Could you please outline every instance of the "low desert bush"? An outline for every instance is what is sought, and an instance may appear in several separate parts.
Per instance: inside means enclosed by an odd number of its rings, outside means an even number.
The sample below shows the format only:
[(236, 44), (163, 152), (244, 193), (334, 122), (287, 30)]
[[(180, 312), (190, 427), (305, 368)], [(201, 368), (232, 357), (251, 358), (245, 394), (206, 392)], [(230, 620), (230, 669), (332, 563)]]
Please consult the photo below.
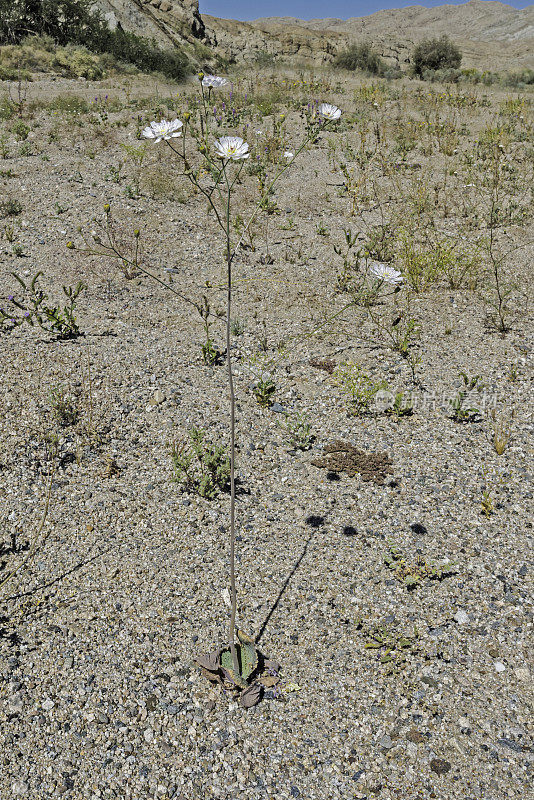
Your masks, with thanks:
[(352, 71), (360, 70), (373, 75), (382, 75), (386, 69), (386, 65), (380, 56), (372, 47), (368, 42), (354, 43), (346, 50), (339, 53), (334, 60), (334, 65), (340, 68)]
[(426, 70), (436, 71), (437, 70), (457, 70), (460, 66), (462, 58), (461, 50), (445, 35), (439, 38), (426, 39), (419, 42), (415, 48), (412, 55), (412, 62), (414, 74), (423, 77)]
[[(92, 54), (108, 54), (117, 62), (131, 63), (144, 72), (160, 72), (167, 77), (177, 80), (184, 78), (189, 70), (188, 59), (179, 49), (163, 50), (155, 42), (119, 28), (111, 30), (102, 14), (91, 0), (7, 0), (0, 0), (0, 45), (23, 45), (22, 63), (10, 66), (18, 70), (24, 67), (24, 59), (28, 63), (27, 70), (46, 71), (45, 65), (59, 58), (58, 67), (68, 68), (81, 77), (96, 79), (102, 76), (103, 66), (102, 60)], [(36, 46), (35, 38), (27, 46), (23, 44), (30, 33), (45, 40), (45, 46)], [(4, 56), (9, 60), (17, 57), (19, 47)], [(54, 41), (54, 48), (50, 49), (50, 41)]]

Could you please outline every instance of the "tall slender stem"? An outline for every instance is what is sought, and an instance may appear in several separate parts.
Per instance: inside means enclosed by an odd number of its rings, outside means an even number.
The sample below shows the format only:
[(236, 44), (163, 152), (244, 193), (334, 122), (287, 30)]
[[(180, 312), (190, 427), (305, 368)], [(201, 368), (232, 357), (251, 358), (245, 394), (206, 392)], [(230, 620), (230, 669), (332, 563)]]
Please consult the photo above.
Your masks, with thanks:
[(231, 610), (229, 630), (229, 643), (235, 671), (238, 675), (240, 671), (235, 644), (235, 626), (237, 607), (237, 596), (235, 570), (235, 397), (232, 367), (230, 334), (231, 330), (232, 286), (232, 265), (233, 255), (231, 245), (230, 228), (231, 189), (225, 164), (223, 168), (227, 186), (226, 227), (227, 297), (226, 330), (226, 340), (228, 379), (230, 399), (230, 483), (231, 491), (230, 514), (230, 575), (231, 597)]

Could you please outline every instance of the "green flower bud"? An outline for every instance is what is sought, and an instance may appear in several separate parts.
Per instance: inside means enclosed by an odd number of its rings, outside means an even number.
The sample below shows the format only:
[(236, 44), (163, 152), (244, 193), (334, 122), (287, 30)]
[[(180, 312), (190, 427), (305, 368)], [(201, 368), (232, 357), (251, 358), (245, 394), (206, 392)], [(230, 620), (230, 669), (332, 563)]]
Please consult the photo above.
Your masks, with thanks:
[(110, 205), (111, 204), (108, 203), (104, 204), (103, 209), (106, 214), (109, 214), (111, 209)]
[(66, 247), (69, 249), (75, 249), (75, 246), (72, 241), (68, 241), (66, 244)]
[(140, 230), (135, 228), (134, 233), (135, 238), (139, 238), (140, 234)]
[(200, 81), (202, 81), (203, 80), (205, 76), (203, 72), (199, 72), (197, 76)]

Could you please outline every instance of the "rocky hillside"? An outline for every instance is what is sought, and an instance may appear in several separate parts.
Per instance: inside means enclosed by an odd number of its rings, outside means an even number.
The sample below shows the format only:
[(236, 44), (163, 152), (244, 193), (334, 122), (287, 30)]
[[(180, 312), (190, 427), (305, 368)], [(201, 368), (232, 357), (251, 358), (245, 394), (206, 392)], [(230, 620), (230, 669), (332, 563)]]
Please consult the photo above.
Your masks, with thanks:
[(199, 41), (208, 44), (204, 23), (199, 13), (198, 0), (97, 0), (97, 4), (102, 10), (109, 24), (113, 28), (119, 25), (126, 30), (151, 39), (155, 39), (161, 46), (165, 47), (194, 43)]
[(370, 41), (386, 61), (402, 65), (407, 62), (414, 45), (420, 38), (447, 33), (461, 46), (464, 56), (463, 64), (481, 69), (516, 69), (522, 67), (534, 67), (534, 5), (520, 11), (499, 2), (472, 0), (460, 6), (445, 5), (429, 9), (419, 6), (381, 11), (366, 17), (347, 19), (318, 19), (306, 21), (295, 18), (262, 18), (248, 23), (199, 14), (198, 0), (97, 0), (112, 27), (120, 25), (125, 29), (156, 40), (162, 47), (206, 44), (216, 53), (232, 61), (254, 61), (270, 57), (321, 63), (330, 61), (336, 52), (354, 41)]
[(432, 8), (417, 6), (379, 11), (369, 16), (349, 19), (314, 19), (306, 21), (290, 17), (257, 19), (252, 23), (254, 27), (268, 34), (277, 34), (280, 29), (294, 30), (303, 28), (323, 39), (326, 35), (334, 44), (343, 41), (371, 41), (384, 57), (401, 62), (406, 60), (414, 44), (425, 37), (447, 34), (462, 46), (465, 65), (485, 68), (514, 69), (520, 67), (534, 67), (534, 6), (519, 10), (499, 2), (484, 0), (470, 0), (465, 4), (458, 6), (445, 5)]

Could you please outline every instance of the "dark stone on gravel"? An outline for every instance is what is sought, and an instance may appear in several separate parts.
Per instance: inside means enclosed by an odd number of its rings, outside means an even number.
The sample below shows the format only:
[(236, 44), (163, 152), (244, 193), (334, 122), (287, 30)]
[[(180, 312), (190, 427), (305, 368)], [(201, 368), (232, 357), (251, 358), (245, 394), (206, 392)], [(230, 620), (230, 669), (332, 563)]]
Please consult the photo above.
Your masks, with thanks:
[(451, 763), (443, 759), (435, 758), (430, 761), (430, 767), (432, 771), (439, 775), (445, 774), (449, 772), (451, 768)]
[(516, 752), (523, 752), (523, 746), (507, 738), (502, 738), (497, 740), (497, 742), (500, 746), (508, 748)]
[(411, 742), (416, 744), (424, 742), (426, 740), (424, 736), (419, 732), (413, 728), (408, 731), (406, 735), (406, 739)]

